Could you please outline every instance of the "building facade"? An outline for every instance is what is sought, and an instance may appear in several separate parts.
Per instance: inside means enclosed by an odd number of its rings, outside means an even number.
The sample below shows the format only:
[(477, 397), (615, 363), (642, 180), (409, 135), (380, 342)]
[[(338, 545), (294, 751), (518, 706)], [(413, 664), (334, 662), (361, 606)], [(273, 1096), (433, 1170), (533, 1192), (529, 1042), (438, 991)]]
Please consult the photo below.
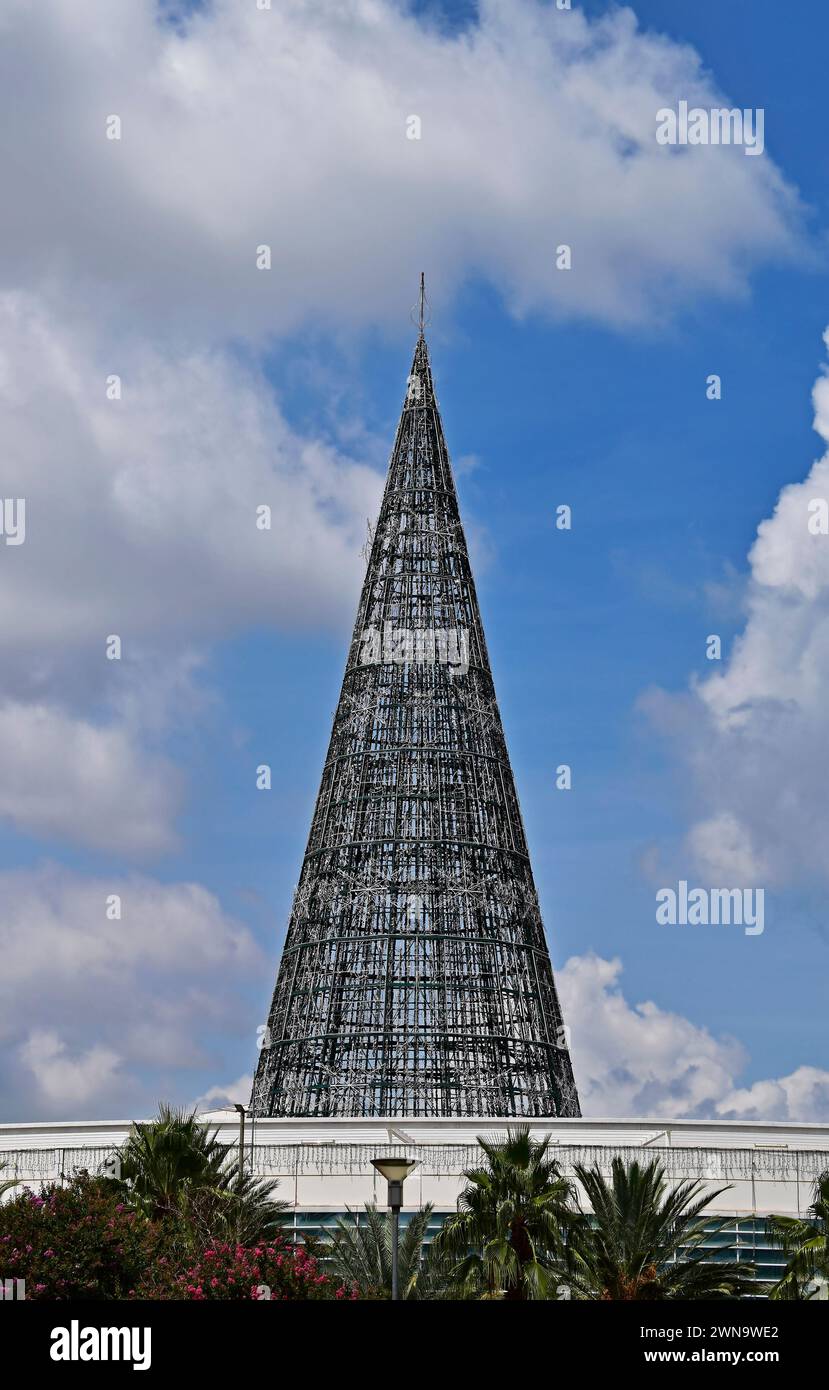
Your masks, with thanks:
[[(778, 1278), (783, 1262), (764, 1228), (769, 1214), (806, 1215), (817, 1176), (829, 1168), (829, 1125), (748, 1123), (724, 1121), (660, 1121), (570, 1118), (532, 1121), (534, 1136), (548, 1135), (564, 1173), (571, 1174), (575, 1164), (598, 1165), (608, 1173), (614, 1156), (645, 1161), (658, 1154), (671, 1182), (700, 1178), (709, 1189), (728, 1188), (712, 1203), (711, 1214), (725, 1223), (721, 1230), (712, 1230), (709, 1247), (712, 1260), (732, 1245), (739, 1259), (754, 1266), (760, 1281)], [(371, 1158), (391, 1153), (414, 1159), (418, 1165), (404, 1187), (404, 1215), (428, 1203), (434, 1204), (433, 1230), (455, 1208), (465, 1169), (481, 1160), (476, 1138), (503, 1135), (511, 1121), (474, 1119), (286, 1118), (256, 1118), (246, 1129), (245, 1162), (257, 1175), (278, 1180), (278, 1197), (290, 1204), (289, 1224), (295, 1231), (321, 1235), (340, 1217), (355, 1218), (367, 1202), (385, 1203), (385, 1184), (371, 1166)], [(7, 1173), (30, 1185), (64, 1180), (80, 1169), (99, 1173), (130, 1131), (128, 1122), (95, 1121), (60, 1124), (0, 1125), (0, 1163), (5, 1162)], [(215, 1111), (205, 1116), (225, 1143), (238, 1143), (238, 1115), (233, 1111)]]

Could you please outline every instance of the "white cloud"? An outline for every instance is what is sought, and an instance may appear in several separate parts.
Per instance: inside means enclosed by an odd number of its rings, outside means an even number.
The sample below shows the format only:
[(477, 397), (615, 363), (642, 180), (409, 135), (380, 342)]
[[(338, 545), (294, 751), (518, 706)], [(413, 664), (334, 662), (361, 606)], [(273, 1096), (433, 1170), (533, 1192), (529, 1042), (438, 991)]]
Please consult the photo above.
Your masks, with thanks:
[(693, 861), (712, 884), (722, 885), (727, 883), (752, 884), (758, 883), (767, 876), (767, 862), (755, 853), (748, 830), (729, 810), (715, 815), (694, 825), (688, 835), (688, 845)]
[[(829, 873), (829, 819), (824, 756), (829, 739), (829, 536), (809, 532), (812, 499), (829, 499), (829, 451), (815, 462), (806, 480), (784, 487), (771, 517), (761, 522), (748, 558), (751, 572), (747, 592), (747, 621), (718, 673), (691, 683), (690, 692), (679, 696), (651, 690), (641, 703), (691, 768), (697, 815), (686, 845), (697, 869), (712, 883), (785, 885), (794, 882), (825, 881)], [(829, 442), (829, 369), (825, 369), (814, 388), (815, 428)]]
[(775, 1080), (760, 1081), (744, 1089), (736, 1089), (728, 1093), (717, 1106), (718, 1113), (722, 1118), (749, 1121), (766, 1120), (816, 1122), (829, 1118), (829, 1072), (812, 1067), (801, 1066), (788, 1076)]
[(162, 759), (149, 759), (136, 747), (123, 727), (98, 727), (49, 707), (8, 701), (0, 706), (0, 818), (31, 834), (141, 855), (171, 849), (176, 844), (172, 823), (180, 800), (180, 775), (172, 765)]
[[(305, 325), (397, 324), (414, 296), (416, 272), (426, 266), (434, 300), (444, 303), (465, 278), (481, 275), (494, 284), (517, 313), (538, 309), (623, 323), (661, 315), (704, 294), (740, 294), (753, 264), (790, 252), (797, 202), (768, 155), (748, 160), (740, 148), (658, 146), (655, 112), (682, 97), (697, 105), (722, 104), (723, 96), (691, 47), (639, 29), (629, 8), (595, 20), (531, 0), (482, 0), (478, 25), (450, 36), (389, 0), (293, 0), (266, 11), (232, 0), (216, 0), (175, 27), (158, 23), (155, 0), (114, 7), (109, 0), (58, 0), (35, 8), (21, 0), (7, 7), (4, 22), (6, 122), (16, 133), (4, 224), (8, 268), (16, 283), (39, 287), (56, 281), (114, 323), (251, 335)], [(573, 247), (573, 270), (555, 269), (555, 247), (564, 241)], [(121, 141), (105, 139), (105, 120), (114, 113), (122, 122)], [(256, 271), (254, 250), (271, 246), (273, 269)], [(422, 139), (406, 139), (406, 119), (416, 113), (422, 122)]]
[[(108, 401), (104, 385), (113, 365), (80, 324), (62, 320), (30, 294), (0, 294), (0, 388), (4, 394), (5, 495), (25, 499), (25, 542), (1, 548), (0, 614), (5, 647), (0, 670), (0, 814), (21, 830), (111, 850), (145, 855), (174, 847), (173, 821), (183, 795), (180, 774), (152, 749), (154, 737), (173, 723), (192, 719), (207, 698), (195, 680), (208, 642), (258, 625), (290, 628), (343, 625), (352, 615), (361, 575), (366, 519), (377, 511), (382, 478), (320, 440), (300, 436), (287, 425), (264, 378), (223, 351), (177, 355), (131, 344), (116, 357), (123, 399)], [(107, 640), (114, 635), (121, 640), (121, 661), (107, 660)], [(261, 507), (270, 507), (270, 530), (257, 527)]]
[(583, 1114), (596, 1117), (711, 1118), (805, 1121), (829, 1121), (829, 1072), (803, 1066), (785, 1078), (758, 1082), (743, 1090), (736, 1083), (748, 1060), (745, 1050), (735, 1039), (717, 1037), (680, 1015), (663, 1010), (650, 1001), (630, 1005), (619, 987), (622, 963), (590, 955), (571, 958), (556, 976), (570, 1038), (570, 1048)]
[[(207, 1072), (220, 1062), (221, 1038), (244, 1036), (248, 1011), (240, 992), (264, 966), (260, 952), (248, 930), (225, 913), (215, 896), (196, 883), (163, 884), (142, 876), (89, 879), (54, 866), (39, 870), (0, 873), (0, 961), (0, 1063), (4, 1111), (7, 1118), (67, 1117), (74, 1103), (98, 1114), (126, 1107), (152, 1107), (156, 1100), (192, 1091), (181, 1073)], [(121, 896), (122, 920), (107, 919), (107, 898), (114, 893)], [(250, 1028), (250, 1053), (255, 1052), (256, 1038)]]
[(742, 1047), (732, 1039), (719, 1040), (681, 1016), (662, 1010), (651, 1001), (630, 1005), (617, 986), (622, 967), (620, 960), (608, 961), (594, 955), (571, 958), (557, 976), (583, 1112), (590, 1115), (695, 1117), (712, 1111), (718, 1099), (733, 1086), (733, 1080), (746, 1061)]
[(17, 1051), (22, 1066), (30, 1072), (36, 1089), (49, 1105), (62, 1107), (60, 1113), (65, 1115), (83, 1113), (77, 1108), (99, 1102), (113, 1092), (119, 1080), (117, 1073), (119, 1058), (117, 1053), (108, 1048), (96, 1045), (73, 1057), (68, 1055), (66, 1045), (52, 1030), (34, 1029)]
[(237, 1080), (226, 1085), (216, 1085), (210, 1088), (196, 1100), (196, 1108), (202, 1111), (211, 1111), (229, 1109), (237, 1103), (247, 1106), (250, 1101), (253, 1083), (253, 1073), (240, 1076)]
[[(80, 326), (59, 320), (28, 295), (0, 296), (0, 368), (6, 400), (7, 494), (26, 498), (26, 543), (4, 549), (4, 583), (0, 592), (0, 622), (7, 647), (1, 679), (6, 690), (32, 698), (45, 690), (71, 691), (78, 682), (115, 702), (124, 695), (124, 670), (154, 647), (173, 652), (239, 628), (272, 622), (287, 627), (332, 623), (354, 608), (367, 518), (376, 512), (382, 480), (372, 469), (352, 462), (319, 440), (300, 437), (287, 426), (264, 379), (223, 352), (178, 355), (136, 348), (106, 363)], [(104, 381), (115, 365), (122, 377), (123, 399), (107, 401)], [(105, 641), (111, 633), (122, 638), (121, 666), (105, 659)], [(258, 507), (271, 507), (271, 530), (257, 528)]]

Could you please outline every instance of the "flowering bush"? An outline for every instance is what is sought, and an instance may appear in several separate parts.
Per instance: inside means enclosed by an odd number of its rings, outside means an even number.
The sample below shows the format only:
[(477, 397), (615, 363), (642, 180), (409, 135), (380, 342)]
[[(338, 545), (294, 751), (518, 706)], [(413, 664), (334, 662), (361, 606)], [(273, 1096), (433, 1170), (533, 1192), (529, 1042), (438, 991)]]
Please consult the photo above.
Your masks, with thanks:
[(184, 1269), (178, 1271), (163, 1255), (155, 1262), (138, 1289), (136, 1296), (155, 1299), (210, 1300), (326, 1300), (357, 1299), (356, 1288), (350, 1290), (320, 1270), (317, 1259), (301, 1248), (292, 1248), (282, 1238), (251, 1247), (215, 1241)]
[(49, 1185), (37, 1194), (27, 1188), (0, 1208), (0, 1278), (24, 1278), (27, 1300), (136, 1298), (196, 1300), (223, 1299), (334, 1300), (357, 1297), (357, 1293), (322, 1271), (310, 1251), (293, 1247), (281, 1236), (249, 1246), (201, 1237), (178, 1212), (156, 1221), (129, 1207), (122, 1184), (81, 1173), (65, 1186)]
[(130, 1296), (144, 1270), (153, 1245), (153, 1233), (144, 1219), (126, 1207), (111, 1181), (82, 1174), (66, 1187), (46, 1186), (37, 1194), (27, 1188), (0, 1207), (0, 1278), (25, 1278), (27, 1299), (117, 1299)]

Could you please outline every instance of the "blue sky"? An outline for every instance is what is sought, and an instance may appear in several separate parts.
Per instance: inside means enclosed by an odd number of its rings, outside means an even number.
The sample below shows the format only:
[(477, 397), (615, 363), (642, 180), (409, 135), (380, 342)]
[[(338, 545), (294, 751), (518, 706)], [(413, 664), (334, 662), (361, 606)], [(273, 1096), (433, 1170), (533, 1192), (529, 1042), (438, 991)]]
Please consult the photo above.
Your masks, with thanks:
[[(273, 241), (277, 275), (243, 280), (221, 260), (240, 194), (231, 150), (209, 135), (228, 103), (242, 102), (253, 22), (228, 20), (225, 6), (184, 21), (176, 57), (198, 104), (182, 100), (163, 125), (149, 85), (130, 86), (130, 35), (109, 30), (95, 0), (83, 1), (116, 53), (97, 110), (125, 111), (124, 174), (104, 166), (103, 154), (82, 164), (79, 185), (98, 190), (95, 221), (50, 177), (45, 140), (21, 176), (24, 214), (10, 232), (5, 351), (43, 375), (44, 408), (7, 392), (19, 446), (4, 495), (32, 497), (18, 612), (45, 606), (16, 636), (0, 736), (0, 870), (16, 984), (27, 1004), (7, 1028), (3, 1118), (130, 1113), (161, 1097), (216, 1100), (243, 1095), (297, 880), (353, 621), (366, 520), (379, 497), (416, 331), (408, 318), (420, 270), (425, 270), (432, 320), (427, 334), (474, 564), (480, 605), (585, 1110), (828, 1118), (826, 719), (813, 687), (826, 677), (827, 552), (809, 549), (820, 579), (798, 587), (803, 535), (784, 522), (771, 531), (754, 573), (748, 560), (783, 488), (801, 482), (826, 448), (811, 426), (829, 319), (827, 144), (820, 108), (829, 20), (817, 5), (636, 0), (639, 31), (608, 31), (576, 55), (547, 27), (553, 77), (581, 82), (603, 43), (613, 59), (613, 99), (621, 123), (651, 109), (642, 70), (670, 103), (705, 88), (742, 107), (764, 107), (766, 151), (758, 160), (737, 150), (684, 151), (692, 174), (665, 202), (656, 177), (617, 228), (614, 209), (630, 196), (620, 163), (604, 203), (603, 135), (575, 142), (557, 104), (556, 82), (534, 74), (524, 101), (538, 123), (505, 135), (502, 102), (522, 100), (522, 41), (507, 7), (395, 7), (364, 48), (365, 13), (357, 2), (310, 17), (301, 4), (278, 22), (295, 32), (346, 33), (354, 72), (391, 70), (389, 93), (369, 110), (425, 106), (406, 238), (393, 234), (398, 188), (380, 135), (327, 123), (308, 142), (303, 169), (337, 138), (369, 151), (332, 210), (314, 199), (314, 178), (267, 166), (289, 110), (259, 108), (265, 132), (244, 174), (266, 189), (250, 213), (243, 192), (238, 237)], [(445, 126), (436, 149), (429, 144), (443, 94), (451, 107), (442, 46), (484, 24), (500, 37), (487, 61), (515, 65), (515, 93), (494, 92), (491, 129), (461, 157)], [(765, 887), (767, 929), (747, 938), (737, 929), (658, 927), (654, 891), (683, 877), (703, 886)], [(273, 455), (283, 503), (270, 556), (245, 571), (258, 536), (234, 523), (234, 499), (262, 501)], [(65, 9), (63, 128), (95, 121), (83, 85), (92, 59)], [(149, 176), (193, 120), (206, 178), (179, 207), (176, 180)], [(706, 635), (724, 640), (720, 669), (749, 734), (711, 726), (711, 705), (691, 687), (711, 679)], [(162, 24), (149, 3), (134, 23), (135, 66), (168, 71)], [(32, 55), (35, 87), (56, 39), (20, 13), (11, 43)], [(118, 766), (102, 792), (60, 749), (82, 745)], [(123, 370), (125, 410), (114, 426), (89, 384)], [(564, 292), (538, 249), (573, 240), (573, 278)], [(486, 85), (472, 60), (460, 131), (479, 123)], [(44, 450), (61, 471), (59, 516), (36, 491)], [(88, 916), (105, 890), (124, 892), (124, 921), (116, 927)], [(123, 631), (126, 656), (117, 672), (100, 665), (102, 635)], [(34, 790), (20, 749), (55, 751)], [(574, 19), (550, 6), (516, 5), (542, 27)], [(134, 510), (114, 519), (79, 499), (109, 496)], [(421, 25), (408, 88), (398, 46)], [(617, 10), (595, 0), (576, 8), (591, 26)], [(188, 521), (169, 526), (149, 505), (182, 509)], [(573, 507), (573, 531), (555, 529), (555, 506)], [(273, 790), (255, 790), (255, 766), (273, 767)], [(555, 768), (573, 766), (573, 790), (556, 791)], [(583, 99), (602, 108), (602, 69)], [(102, 461), (97, 486), (83, 473), (90, 452)], [(722, 377), (722, 400), (706, 399), (706, 377)], [(796, 662), (782, 626), (799, 633)]]

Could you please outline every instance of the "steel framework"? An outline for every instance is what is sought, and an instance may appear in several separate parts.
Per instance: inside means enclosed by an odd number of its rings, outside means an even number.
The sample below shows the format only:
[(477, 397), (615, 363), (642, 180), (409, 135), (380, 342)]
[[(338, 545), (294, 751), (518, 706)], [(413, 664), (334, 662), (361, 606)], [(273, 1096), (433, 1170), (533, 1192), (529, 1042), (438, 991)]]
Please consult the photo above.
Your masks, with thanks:
[(423, 330), (421, 298), (421, 328), (375, 531), (341, 692), (253, 1089), (253, 1113), (277, 1116), (579, 1116), (579, 1105), (491, 671)]

